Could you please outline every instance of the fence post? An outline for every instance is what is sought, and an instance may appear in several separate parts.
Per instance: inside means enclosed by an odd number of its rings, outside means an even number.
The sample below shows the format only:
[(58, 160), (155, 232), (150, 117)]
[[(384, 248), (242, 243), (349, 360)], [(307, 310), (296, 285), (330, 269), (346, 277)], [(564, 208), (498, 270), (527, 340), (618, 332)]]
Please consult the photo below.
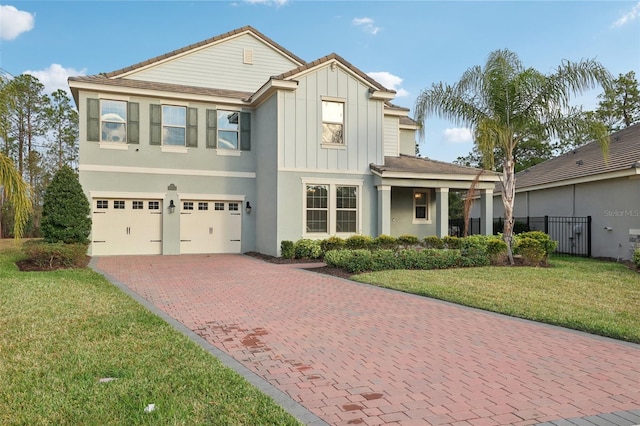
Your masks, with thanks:
[(591, 237), (592, 217), (588, 215), (587, 220), (587, 234), (588, 232), (587, 241), (587, 257), (591, 259)]
[(547, 234), (549, 234), (548, 223), (549, 225), (549, 216), (545, 215), (544, 218), (544, 232)]

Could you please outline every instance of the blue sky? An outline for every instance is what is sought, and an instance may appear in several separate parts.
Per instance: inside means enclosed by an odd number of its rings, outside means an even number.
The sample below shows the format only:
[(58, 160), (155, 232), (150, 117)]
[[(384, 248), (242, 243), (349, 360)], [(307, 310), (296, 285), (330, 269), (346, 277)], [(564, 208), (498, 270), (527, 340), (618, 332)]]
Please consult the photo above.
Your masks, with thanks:
[[(334, 52), (359, 68), (398, 93), (395, 104), (412, 108), (419, 92), (440, 81), (454, 84), (468, 67), (483, 64), (490, 51), (505, 48), (515, 51), (526, 65), (548, 73), (564, 59), (575, 61), (585, 58), (596, 58), (615, 75), (633, 70), (640, 77), (640, 1), (633, 1), (366, 1), (238, 0), (232, 1), (16, 1), (0, 5), (0, 68), (14, 75), (28, 72), (39, 77), (50, 91), (65, 86), (68, 76), (112, 71), (249, 24), (308, 62)], [(425, 137), (420, 143), (421, 155), (449, 162), (471, 151), (472, 143), (469, 132), (445, 121), (430, 119), (426, 122)], [(596, 107), (599, 88), (575, 100), (589, 110)]]

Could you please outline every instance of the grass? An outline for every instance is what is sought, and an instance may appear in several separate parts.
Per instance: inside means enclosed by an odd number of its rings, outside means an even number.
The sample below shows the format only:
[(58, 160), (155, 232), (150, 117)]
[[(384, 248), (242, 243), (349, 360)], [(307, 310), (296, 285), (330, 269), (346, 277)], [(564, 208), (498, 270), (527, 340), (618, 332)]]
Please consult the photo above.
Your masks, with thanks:
[[(101, 276), (87, 269), (46, 272), (19, 272), (14, 264), (22, 255), (18, 247), (5, 240), (0, 249), (0, 425), (152, 424), (198, 424), (237, 425), (262, 424), (293, 425), (299, 423), (274, 402), (212, 356), (110, 284)], [(143, 409), (149, 404), (155, 404), (156, 410), (146, 414)], [(117, 379), (107, 383), (100, 383), (99, 379), (109, 377)]]
[(515, 267), (490, 267), (423, 271), (419, 270), (385, 271), (352, 276), (352, 280), (448, 301), (459, 304), (574, 329), (640, 344), (640, 275), (621, 264), (578, 258), (553, 258), (551, 268)]

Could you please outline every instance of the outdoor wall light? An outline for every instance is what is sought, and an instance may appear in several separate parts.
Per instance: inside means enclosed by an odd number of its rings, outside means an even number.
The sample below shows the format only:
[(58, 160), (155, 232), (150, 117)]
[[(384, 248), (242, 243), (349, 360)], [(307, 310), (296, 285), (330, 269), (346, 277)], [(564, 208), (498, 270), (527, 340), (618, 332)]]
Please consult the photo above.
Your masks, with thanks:
[(173, 200), (171, 200), (169, 205), (168, 208), (170, 214), (174, 213), (176, 207)]
[(247, 201), (246, 204), (246, 213), (249, 214), (250, 214), (252, 210), (252, 206), (251, 206), (249, 201)]

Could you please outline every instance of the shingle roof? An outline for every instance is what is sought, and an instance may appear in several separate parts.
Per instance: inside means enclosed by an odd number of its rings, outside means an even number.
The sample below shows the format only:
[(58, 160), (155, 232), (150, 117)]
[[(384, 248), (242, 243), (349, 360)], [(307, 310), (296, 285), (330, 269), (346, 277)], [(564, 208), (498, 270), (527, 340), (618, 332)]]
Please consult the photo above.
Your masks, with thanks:
[(110, 78), (118, 76), (172, 57), (188, 51), (197, 48), (222, 40), (241, 33), (248, 32), (268, 43), (292, 58), (300, 64), (305, 64), (306, 62), (291, 52), (250, 26), (245, 26), (214, 37), (195, 43), (156, 57), (144, 61), (121, 69), (104, 74), (105, 76)]
[(335, 53), (327, 55), (312, 62), (304, 64), (298, 67), (277, 76), (272, 77), (277, 80), (283, 80), (296, 75), (302, 72), (332, 60), (336, 60), (379, 90), (391, 92), (395, 93), (395, 91), (386, 88), (340, 56)]
[(211, 96), (217, 96), (244, 100), (249, 98), (253, 92), (248, 92), (220, 89), (191, 86), (136, 80), (121, 78), (109, 78), (103, 75), (93, 75), (89, 76), (70, 77), (69, 81), (96, 83), (103, 85), (124, 87), (173, 92), (178, 93)]
[(592, 142), (527, 169), (516, 174), (516, 189), (546, 184), (623, 170), (631, 168), (640, 168), (640, 124), (636, 124), (611, 135), (607, 163), (597, 142)]
[[(467, 175), (474, 176), (481, 170), (475, 168), (424, 158), (405, 155), (401, 155), (398, 157), (384, 157), (384, 165), (370, 165), (371, 170), (379, 173), (390, 172), (421, 173), (434, 174)], [(486, 175), (497, 175), (495, 172), (485, 171)]]

